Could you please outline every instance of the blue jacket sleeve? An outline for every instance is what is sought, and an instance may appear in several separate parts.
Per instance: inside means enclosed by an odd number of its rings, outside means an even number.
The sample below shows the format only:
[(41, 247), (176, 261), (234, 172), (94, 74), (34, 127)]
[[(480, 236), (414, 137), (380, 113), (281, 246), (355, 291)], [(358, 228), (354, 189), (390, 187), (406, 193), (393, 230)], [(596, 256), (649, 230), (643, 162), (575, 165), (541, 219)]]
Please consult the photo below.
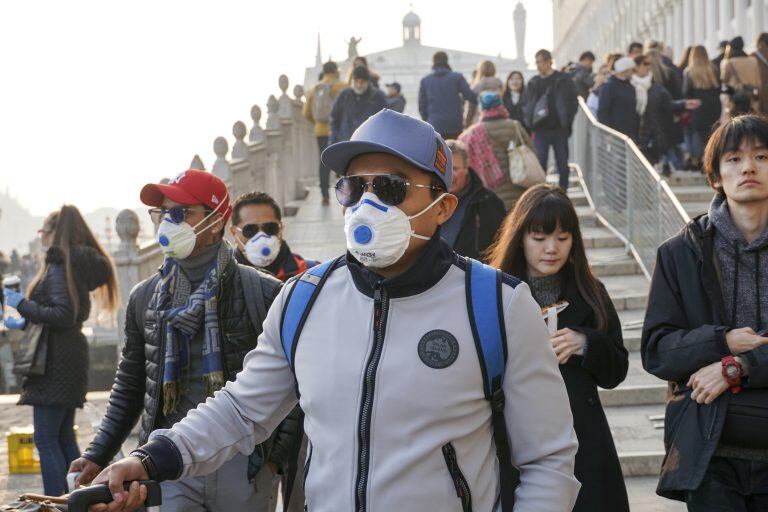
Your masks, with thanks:
[(343, 114), (343, 106), (346, 90), (342, 90), (335, 99), (329, 118), (329, 144), (333, 144), (338, 140), (341, 123), (341, 118)]
[(610, 116), (612, 100), (612, 94), (613, 88), (608, 84), (604, 84), (600, 89), (598, 111), (597, 113), (598, 121), (603, 124), (610, 126), (611, 124), (611, 116)]
[(478, 101), (477, 95), (470, 87), (463, 75), (459, 74), (459, 84), (460, 92), (463, 98), (470, 103), (476, 105)]

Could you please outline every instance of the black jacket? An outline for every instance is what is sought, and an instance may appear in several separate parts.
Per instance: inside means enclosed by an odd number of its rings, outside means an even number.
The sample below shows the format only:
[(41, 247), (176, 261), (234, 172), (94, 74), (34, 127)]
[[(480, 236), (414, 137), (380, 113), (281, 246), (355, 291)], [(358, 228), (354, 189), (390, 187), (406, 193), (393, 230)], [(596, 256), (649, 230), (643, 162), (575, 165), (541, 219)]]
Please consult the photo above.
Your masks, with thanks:
[(505, 90), (502, 98), (504, 107), (507, 109), (511, 119), (516, 120), (521, 123), (526, 130), (528, 130), (525, 120), (525, 114), (523, 108), (523, 95), (521, 95), (519, 101), (513, 104), (510, 90)]
[[(557, 117), (561, 127), (565, 129), (570, 133), (572, 125), (578, 106), (578, 98), (574, 82), (568, 74), (557, 71), (554, 71), (555, 75), (555, 82), (550, 94), (554, 96), (554, 103)], [(529, 131), (535, 131), (533, 124), (534, 110), (539, 97), (547, 91), (543, 90), (542, 76), (534, 76), (529, 82), (526, 87), (521, 101), (525, 119), (525, 125)]]
[(329, 123), (330, 132), (329, 137), (329, 144), (349, 140), (355, 130), (370, 117), (383, 109), (387, 107), (385, 94), (371, 84), (365, 92), (361, 95), (356, 94), (352, 88), (343, 89), (338, 95), (335, 100), (330, 114)]
[(470, 187), (463, 199), (467, 204), (463, 219), (456, 239), (452, 248), (459, 254), (478, 260), (482, 259), (483, 253), (494, 240), (497, 232), (506, 215), (504, 203), (494, 192), (484, 187), (480, 179), (470, 167), (469, 171)]
[(612, 76), (600, 87), (598, 114), (599, 122), (630, 137), (634, 140), (638, 141), (639, 119), (636, 109), (636, 94), (635, 87), (627, 80), (622, 80)]
[(619, 460), (607, 420), (599, 399), (597, 386), (608, 389), (616, 387), (625, 379), (628, 369), (628, 352), (624, 346), (620, 321), (607, 292), (602, 289), (608, 308), (609, 323), (606, 332), (598, 330), (594, 311), (582, 297), (573, 285), (563, 291), (562, 298), (569, 302), (569, 306), (558, 315), (558, 330), (567, 327), (586, 335), (587, 341), (584, 356), (574, 355), (560, 368), (568, 393), (579, 445), (576, 457), (575, 476), (583, 484), (573, 512), (609, 511), (614, 512), (629, 511), (628, 499)]
[(674, 114), (685, 110), (685, 100), (673, 100), (669, 92), (659, 83), (654, 82), (649, 89), (646, 109), (640, 121), (640, 128), (637, 142), (639, 147), (652, 163), (657, 162), (668, 150), (670, 146), (670, 138), (674, 128)]
[(75, 246), (70, 249), (71, 268), (79, 305), (76, 313), (68, 292), (64, 255), (60, 248), (52, 247), (47, 251), (46, 260), (47, 270), (41, 281), (36, 285), (29, 298), (19, 304), (18, 311), (29, 323), (42, 324), (44, 328), (42, 335), (47, 338), (47, 346), (45, 376), (24, 378), (19, 405), (56, 405), (71, 408), (82, 407), (87, 390), (89, 361), (87, 341), (81, 331), (83, 322), (89, 318), (91, 306), (89, 293), (107, 282), (111, 268), (109, 260), (90, 247)]
[[(670, 389), (666, 412), (664, 441), (667, 454), (662, 467), (657, 493), (668, 498), (684, 500), (684, 491), (698, 488), (720, 439), (731, 393), (726, 391), (710, 405), (700, 405), (690, 399), (691, 389), (685, 386), (690, 375), (730, 354), (725, 335), (728, 328), (719, 279), (714, 262), (714, 227), (705, 213), (692, 220), (675, 236), (660, 246), (651, 286), (642, 337), (641, 353), (644, 367), (649, 373), (669, 382)], [(768, 388), (768, 346), (763, 346), (741, 355), (748, 360), (750, 372), (742, 393), (748, 393), (750, 388)]]
[[(110, 395), (107, 410), (100, 427), (84, 456), (102, 466), (106, 465), (118, 451), (136, 423), (140, 418), (139, 444), (146, 443), (148, 436), (162, 420), (162, 372), (165, 343), (164, 329), (159, 325), (157, 311), (149, 309), (160, 277), (159, 272), (139, 284), (132, 290), (127, 307), (125, 321), (125, 340), (114, 383)], [(256, 346), (258, 336), (262, 331), (261, 321), (255, 326), (250, 319), (240, 272), (256, 273), (261, 284), (263, 299), (268, 309), (281, 286), (279, 281), (254, 269), (239, 266), (233, 258), (221, 274), (219, 302), (219, 327), (222, 332), (222, 346), (223, 364), (226, 380), (233, 380), (242, 367), (244, 356)]]
[(709, 89), (699, 89), (695, 87), (691, 78), (686, 71), (683, 81), (683, 94), (685, 98), (695, 99), (699, 99), (701, 103), (700, 107), (691, 111), (690, 130), (693, 131), (703, 133), (708, 136), (713, 127), (719, 120), (721, 115), (722, 105), (720, 99), (720, 89), (719, 85)]

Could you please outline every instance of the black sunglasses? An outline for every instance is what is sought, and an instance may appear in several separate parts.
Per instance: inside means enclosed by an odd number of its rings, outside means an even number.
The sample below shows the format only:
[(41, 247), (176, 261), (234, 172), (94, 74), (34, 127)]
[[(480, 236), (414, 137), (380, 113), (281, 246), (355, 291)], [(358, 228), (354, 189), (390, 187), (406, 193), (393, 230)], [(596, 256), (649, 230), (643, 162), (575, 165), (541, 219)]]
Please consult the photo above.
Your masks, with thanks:
[(236, 227), (237, 230), (241, 232), (245, 239), (250, 239), (257, 235), (260, 231), (269, 236), (276, 236), (280, 231), (280, 223), (276, 221), (269, 221), (271, 222), (247, 224), (242, 227)]
[(351, 207), (358, 203), (369, 184), (378, 198), (387, 205), (394, 206), (404, 202), (408, 186), (433, 190), (438, 190), (437, 186), (414, 184), (399, 175), (363, 175), (346, 176), (339, 179), (335, 186), (335, 191), (337, 199), (342, 206)]
[[(159, 224), (167, 215), (174, 223), (178, 224), (182, 222), (191, 214), (200, 210), (196, 210), (189, 207), (177, 206), (169, 208), (161, 207), (148, 209), (148, 211), (154, 224)], [(213, 211), (205, 207), (202, 211), (208, 214)]]

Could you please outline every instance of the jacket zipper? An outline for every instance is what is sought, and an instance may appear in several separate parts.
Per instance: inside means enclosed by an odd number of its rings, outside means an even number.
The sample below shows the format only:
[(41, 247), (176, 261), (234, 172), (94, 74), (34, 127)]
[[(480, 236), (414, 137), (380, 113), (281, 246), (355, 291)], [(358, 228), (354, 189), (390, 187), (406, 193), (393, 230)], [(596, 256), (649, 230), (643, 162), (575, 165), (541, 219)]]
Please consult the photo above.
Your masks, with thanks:
[(385, 334), (385, 328), (387, 319), (388, 299), (386, 291), (378, 281), (374, 289), (374, 320), (373, 324), (374, 336), (374, 345), (364, 371), (363, 391), (361, 401), (358, 429), (359, 450), (358, 455), (358, 469), (356, 483), (356, 512), (363, 512), (367, 511), (367, 491), (369, 471), (370, 451), (370, 436), (371, 418), (377, 369), (381, 356)]
[(457, 496), (461, 501), (463, 512), (471, 512), (472, 508), (471, 501), (471, 492), (468, 484), (458, 464), (455, 450), (452, 444), (448, 443), (441, 448), (448, 468), (449, 473), (453, 481)]
[[(302, 487), (305, 491), (306, 495), (306, 483), (308, 476), (312, 459), (313, 451), (313, 446), (310, 440), (308, 443), (308, 454), (306, 462), (304, 466), (303, 475), (303, 483)], [(303, 510), (308, 512), (308, 504), (305, 496), (305, 501)]]

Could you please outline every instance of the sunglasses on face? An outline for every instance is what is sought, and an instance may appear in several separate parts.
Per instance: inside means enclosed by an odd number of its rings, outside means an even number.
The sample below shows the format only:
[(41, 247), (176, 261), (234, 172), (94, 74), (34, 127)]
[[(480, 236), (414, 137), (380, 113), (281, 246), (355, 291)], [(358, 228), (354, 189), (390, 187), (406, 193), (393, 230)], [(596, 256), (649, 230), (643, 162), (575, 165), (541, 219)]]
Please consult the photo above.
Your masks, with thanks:
[[(169, 208), (161, 207), (149, 209), (148, 211), (153, 223), (157, 225), (161, 222), (163, 218), (168, 217), (175, 223), (179, 224), (185, 220), (190, 215), (200, 210), (193, 209), (189, 207), (177, 206)], [(209, 213), (213, 210), (206, 209), (201, 210), (206, 213)]]
[(280, 230), (280, 223), (275, 221), (269, 221), (271, 222), (247, 224), (242, 227), (235, 227), (246, 239), (250, 239), (257, 235), (260, 231), (269, 236), (277, 236)]
[(413, 184), (401, 176), (393, 175), (363, 175), (346, 176), (339, 179), (335, 187), (336, 198), (342, 206), (351, 207), (358, 203), (369, 185), (378, 198), (387, 205), (394, 206), (398, 205), (404, 201), (408, 187), (423, 188), (434, 190), (439, 190), (433, 185), (427, 185)]

